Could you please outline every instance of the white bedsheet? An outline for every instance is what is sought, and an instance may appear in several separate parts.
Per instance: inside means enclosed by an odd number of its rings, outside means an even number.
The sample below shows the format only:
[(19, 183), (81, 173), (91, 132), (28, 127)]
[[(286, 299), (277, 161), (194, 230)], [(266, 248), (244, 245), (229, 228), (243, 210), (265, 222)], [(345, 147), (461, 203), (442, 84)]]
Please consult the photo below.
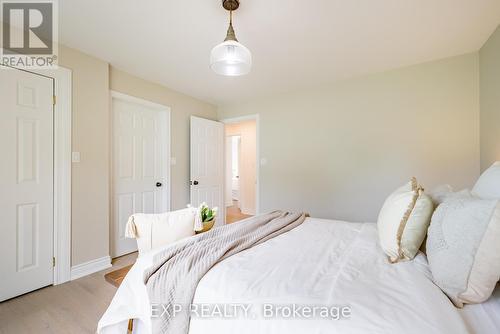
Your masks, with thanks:
[(460, 312), (465, 320), (471, 333), (488, 333), (486, 334), (500, 333), (500, 287), (498, 284), (492, 296), (489, 300), (481, 304), (473, 305), (466, 305)]
[[(194, 304), (251, 304), (252, 317), (233, 319), (217, 319), (192, 318), (190, 326), (190, 334), (275, 333), (416, 333), (495, 333), (499, 326), (498, 311), (498, 300), (494, 299), (482, 305), (469, 306), (462, 310), (457, 310), (439, 288), (432, 283), (425, 256), (420, 253), (414, 261), (390, 265), (379, 246), (375, 224), (350, 223), (308, 218), (302, 225), (265, 243), (226, 259), (211, 269), (199, 283), (194, 300)], [(143, 278), (144, 269), (150, 266), (157, 250), (140, 258), (126, 277), (98, 326), (98, 333), (126, 333), (127, 319), (134, 318), (134, 333), (150, 333), (150, 306)], [(351, 317), (344, 320), (263, 318), (262, 305), (267, 303), (289, 306), (293, 304), (315, 306), (350, 306)]]

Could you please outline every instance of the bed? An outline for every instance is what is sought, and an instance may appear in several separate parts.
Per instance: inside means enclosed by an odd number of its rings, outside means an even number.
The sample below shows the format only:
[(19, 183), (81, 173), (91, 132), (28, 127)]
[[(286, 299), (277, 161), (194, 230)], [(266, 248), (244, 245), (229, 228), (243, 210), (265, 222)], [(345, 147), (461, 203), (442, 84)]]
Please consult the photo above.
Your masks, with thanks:
[[(217, 264), (202, 278), (197, 287), (193, 303), (199, 305), (244, 305), (250, 308), (249, 313), (232, 314), (230, 319), (219, 317), (212, 318), (192, 317), (189, 330), (189, 334), (260, 333), (428, 333), (500, 333), (500, 291), (498, 287), (491, 299), (481, 305), (469, 305), (462, 309), (457, 309), (437, 286), (433, 284), (425, 255), (421, 253), (412, 261), (390, 264), (378, 243), (376, 223), (353, 223), (312, 218), (307, 218), (305, 222), (293, 230), (231, 257)], [(140, 257), (125, 278), (110, 305), (98, 324), (98, 333), (126, 333), (129, 319), (134, 319), (133, 333), (151, 333), (151, 307), (143, 278), (144, 271), (151, 266), (158, 249)], [(349, 315), (336, 320), (332, 317), (288, 317), (276, 309), (285, 310), (293, 305), (337, 309), (346, 307), (350, 310)], [(272, 317), (265, 313), (264, 308), (274, 306)]]

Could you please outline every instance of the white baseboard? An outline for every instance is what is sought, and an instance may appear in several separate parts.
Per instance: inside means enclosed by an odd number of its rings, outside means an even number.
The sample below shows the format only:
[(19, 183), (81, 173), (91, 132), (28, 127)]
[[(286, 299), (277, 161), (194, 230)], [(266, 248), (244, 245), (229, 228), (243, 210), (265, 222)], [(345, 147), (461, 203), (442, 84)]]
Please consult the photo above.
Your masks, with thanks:
[(80, 264), (71, 267), (71, 281), (94, 273), (111, 267), (111, 260), (110, 256), (106, 256), (101, 258), (96, 259)]

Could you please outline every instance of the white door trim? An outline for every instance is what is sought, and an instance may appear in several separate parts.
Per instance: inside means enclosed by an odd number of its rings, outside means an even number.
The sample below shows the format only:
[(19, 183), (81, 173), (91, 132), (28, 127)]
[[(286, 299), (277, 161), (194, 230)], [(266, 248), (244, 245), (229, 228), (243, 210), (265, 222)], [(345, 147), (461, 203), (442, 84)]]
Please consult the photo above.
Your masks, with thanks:
[[(230, 124), (239, 123), (244, 121), (255, 120), (256, 122), (256, 206), (255, 210), (257, 215), (260, 214), (260, 154), (260, 114), (253, 114), (251, 115), (247, 115), (238, 117), (230, 118), (226, 118), (219, 121), (225, 124)], [(224, 197), (224, 204), (226, 200)], [(226, 144), (223, 148), (225, 149)], [(225, 189), (226, 184), (223, 188)], [(224, 166), (225, 169), (225, 163)], [(226, 173), (226, 171), (223, 172)], [(224, 194), (225, 197), (225, 191)]]
[(54, 223), (53, 227), (54, 237), (54, 250), (53, 250), (55, 261), (53, 285), (57, 285), (71, 280), (71, 187), (72, 113), (72, 70), (59, 66), (58, 69), (50, 70), (29, 70), (29, 72), (49, 77), (54, 79), (54, 93), (56, 100), (54, 108)]
[[(167, 201), (166, 205), (167, 211), (171, 211), (171, 183), (172, 185), (171, 175), (171, 107), (149, 101), (144, 99), (129, 95), (116, 91), (110, 89), (110, 108), (113, 108), (112, 101), (113, 98), (142, 105), (154, 109), (165, 112), (168, 129), (167, 127), (167, 135), (165, 139), (167, 140), (166, 147), (167, 150), (166, 155), (167, 157), (166, 162), (167, 172), (166, 170), (167, 183), (165, 190)], [(114, 159), (111, 159), (110, 170), (110, 215), (110, 250), (114, 249), (113, 243), (114, 243), (113, 223), (114, 197)], [(111, 147), (114, 147), (113, 130), (114, 132), (114, 118), (111, 116), (111, 128), (112, 130), (110, 135)]]

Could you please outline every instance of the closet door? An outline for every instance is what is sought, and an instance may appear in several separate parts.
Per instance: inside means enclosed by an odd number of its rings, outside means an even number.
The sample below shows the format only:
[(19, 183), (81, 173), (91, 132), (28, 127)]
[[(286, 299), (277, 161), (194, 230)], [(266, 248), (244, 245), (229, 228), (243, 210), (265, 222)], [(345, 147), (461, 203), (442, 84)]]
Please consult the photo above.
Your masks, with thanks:
[(2, 161), (0, 165), (0, 219), (1, 223), (0, 244), (0, 302), (53, 283), (53, 80), (49, 78), (24, 71), (2, 68), (0, 78), (0, 151), (2, 155)]

